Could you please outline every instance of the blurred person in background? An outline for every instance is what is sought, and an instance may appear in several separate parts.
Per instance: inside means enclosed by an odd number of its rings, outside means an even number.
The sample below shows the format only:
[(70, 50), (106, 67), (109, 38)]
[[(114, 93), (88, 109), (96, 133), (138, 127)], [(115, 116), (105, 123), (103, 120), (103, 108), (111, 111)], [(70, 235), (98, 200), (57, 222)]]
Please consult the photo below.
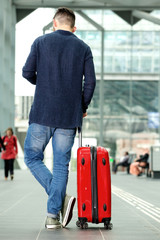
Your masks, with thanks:
[(130, 173), (133, 175), (139, 176), (138, 177), (142, 175), (143, 171), (142, 172), (142, 168), (146, 166), (149, 158), (149, 150), (147, 150), (145, 154), (140, 156), (139, 158), (134, 160), (134, 161), (130, 166)]
[(5, 146), (5, 150), (3, 150), (1, 155), (1, 159), (4, 159), (4, 170), (5, 180), (9, 179), (8, 178), (9, 173), (10, 171), (10, 176), (12, 181), (14, 178), (14, 161), (17, 156), (18, 153), (17, 140), (16, 136), (13, 135), (13, 130), (12, 128), (8, 128), (5, 133), (6, 133), (6, 135), (2, 137), (3, 145)]
[(119, 163), (116, 164), (113, 170), (113, 173), (117, 174), (116, 173), (119, 166), (128, 167), (129, 163), (128, 164), (129, 158), (129, 154), (130, 153), (126, 152), (125, 151), (124, 156), (121, 157)]

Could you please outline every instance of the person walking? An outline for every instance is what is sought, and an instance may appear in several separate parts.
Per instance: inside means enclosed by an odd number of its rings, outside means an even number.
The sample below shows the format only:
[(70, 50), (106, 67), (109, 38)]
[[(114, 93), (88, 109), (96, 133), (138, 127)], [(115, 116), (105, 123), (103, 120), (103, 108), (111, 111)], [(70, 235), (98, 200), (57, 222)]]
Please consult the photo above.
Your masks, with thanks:
[[(64, 227), (69, 223), (72, 217), (75, 201), (75, 197), (66, 195), (66, 190), (68, 178), (68, 169), (71, 156), (71, 151), (76, 133), (76, 129), (82, 127), (82, 119), (87, 116), (87, 109), (93, 95), (96, 81), (92, 53), (90, 47), (73, 34), (76, 30), (75, 23), (75, 13), (70, 9), (63, 7), (57, 10), (53, 18), (53, 32), (39, 37), (33, 42), (30, 53), (23, 68), (23, 77), (36, 86), (35, 94), (29, 117), (29, 126), (24, 145), (24, 160), (31, 172), (45, 190), (48, 195), (47, 208), (47, 216), (45, 224), (46, 228), (54, 229)], [(43, 162), (44, 155), (44, 151), (50, 139), (52, 138), (53, 155), (54, 159), (53, 164), (53, 173), (50, 172)], [(60, 211), (62, 215), (62, 225), (60, 222)]]
[(14, 161), (17, 156), (18, 153), (17, 140), (16, 136), (13, 135), (13, 130), (12, 128), (8, 128), (6, 131), (6, 135), (2, 137), (3, 144), (5, 148), (6, 149), (3, 149), (1, 156), (2, 159), (4, 159), (4, 170), (5, 180), (9, 179), (8, 178), (9, 173), (10, 171), (10, 176), (12, 181), (14, 178)]

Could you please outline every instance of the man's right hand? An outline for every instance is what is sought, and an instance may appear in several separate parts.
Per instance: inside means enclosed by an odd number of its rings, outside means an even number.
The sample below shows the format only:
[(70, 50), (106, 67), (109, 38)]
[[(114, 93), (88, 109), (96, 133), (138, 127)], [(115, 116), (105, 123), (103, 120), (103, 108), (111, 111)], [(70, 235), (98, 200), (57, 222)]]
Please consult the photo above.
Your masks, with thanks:
[(84, 119), (87, 115), (87, 112), (83, 113), (83, 117)]

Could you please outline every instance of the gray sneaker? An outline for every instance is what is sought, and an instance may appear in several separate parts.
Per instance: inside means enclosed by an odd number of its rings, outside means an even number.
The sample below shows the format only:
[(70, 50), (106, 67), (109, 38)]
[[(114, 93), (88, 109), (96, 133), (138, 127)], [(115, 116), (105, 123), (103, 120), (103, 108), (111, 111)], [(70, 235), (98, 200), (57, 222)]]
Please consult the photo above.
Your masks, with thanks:
[(55, 218), (47, 217), (45, 224), (45, 227), (48, 229), (57, 229), (62, 227), (61, 223), (56, 219)]
[(73, 214), (73, 210), (76, 199), (77, 198), (75, 198), (71, 196), (66, 195), (64, 201), (63, 206), (61, 211), (62, 215), (62, 225), (63, 227), (67, 226), (70, 221), (71, 221)]

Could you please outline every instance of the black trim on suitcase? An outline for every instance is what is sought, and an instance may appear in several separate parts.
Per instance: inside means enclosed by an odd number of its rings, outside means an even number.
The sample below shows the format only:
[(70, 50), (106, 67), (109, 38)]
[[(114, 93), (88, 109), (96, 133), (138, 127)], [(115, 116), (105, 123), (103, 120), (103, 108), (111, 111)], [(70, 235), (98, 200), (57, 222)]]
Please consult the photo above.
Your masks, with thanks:
[(78, 219), (82, 224), (88, 221), (88, 219), (84, 217), (78, 217)]
[(98, 223), (98, 199), (97, 182), (97, 149), (96, 147), (92, 147), (90, 148), (91, 154), (91, 182), (92, 198), (92, 223)]
[(103, 217), (102, 222), (105, 223), (109, 224), (111, 220), (111, 216), (110, 218), (104, 218)]

